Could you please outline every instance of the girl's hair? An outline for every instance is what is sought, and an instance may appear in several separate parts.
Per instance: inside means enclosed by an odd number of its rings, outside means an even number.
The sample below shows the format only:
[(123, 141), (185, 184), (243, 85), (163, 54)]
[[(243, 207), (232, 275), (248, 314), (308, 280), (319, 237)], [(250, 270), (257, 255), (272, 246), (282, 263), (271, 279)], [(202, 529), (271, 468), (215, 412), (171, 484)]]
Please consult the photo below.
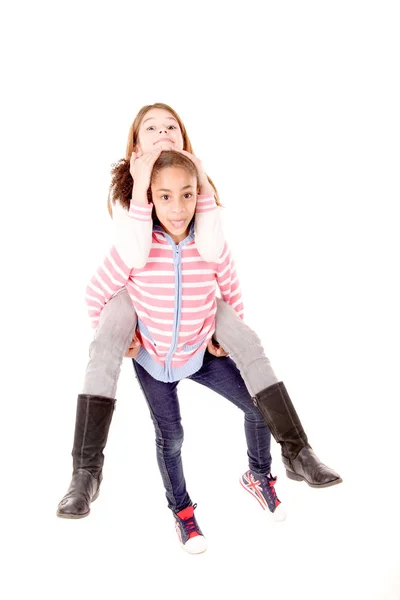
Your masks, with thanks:
[(198, 182), (198, 172), (196, 167), (190, 159), (177, 151), (171, 150), (162, 151), (154, 164), (151, 176), (151, 185), (154, 180), (163, 169), (173, 167), (184, 169), (190, 175), (195, 177)]
[[(127, 144), (125, 159), (121, 159), (112, 165), (111, 174), (112, 178), (109, 190), (108, 201), (108, 211), (112, 217), (112, 210), (111, 203), (118, 201), (123, 207), (129, 210), (130, 200), (132, 196), (133, 184), (133, 180), (130, 171), (130, 160), (132, 152), (135, 151), (138, 140), (139, 129), (145, 115), (152, 109), (162, 109), (171, 113), (178, 122), (181, 132), (183, 140), (183, 149), (193, 154), (192, 146), (184, 125), (178, 114), (169, 106), (163, 103), (156, 103), (151, 105), (147, 105), (141, 108), (137, 114), (130, 128)], [(208, 177), (210, 183), (214, 189), (216, 204), (220, 206), (219, 196), (216, 188), (212, 180)]]

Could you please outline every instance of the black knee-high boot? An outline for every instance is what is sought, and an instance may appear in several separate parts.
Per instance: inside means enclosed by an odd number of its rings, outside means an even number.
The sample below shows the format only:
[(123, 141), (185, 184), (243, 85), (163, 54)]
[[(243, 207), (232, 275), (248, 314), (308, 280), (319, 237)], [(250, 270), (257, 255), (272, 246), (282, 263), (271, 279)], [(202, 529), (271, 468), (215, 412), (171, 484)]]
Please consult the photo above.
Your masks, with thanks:
[(281, 445), (282, 457), (286, 470), (287, 476), (291, 479), (299, 481), (305, 480), (311, 487), (328, 487), (343, 481), (336, 472), (322, 463), (316, 455), (308, 443), (307, 436), (288, 394), (283, 382), (279, 382), (256, 394), (253, 400), (254, 404), (258, 407), (274, 438)]
[(98, 497), (100, 485), (102, 480), (102, 471), (104, 460), (103, 451), (105, 447), (116, 401), (106, 397), (82, 394), (78, 396), (73, 449), (72, 453), (73, 461), (73, 473), (71, 482), (67, 492), (58, 505), (57, 516), (65, 518), (79, 518), (86, 517), (90, 511), (90, 503)]

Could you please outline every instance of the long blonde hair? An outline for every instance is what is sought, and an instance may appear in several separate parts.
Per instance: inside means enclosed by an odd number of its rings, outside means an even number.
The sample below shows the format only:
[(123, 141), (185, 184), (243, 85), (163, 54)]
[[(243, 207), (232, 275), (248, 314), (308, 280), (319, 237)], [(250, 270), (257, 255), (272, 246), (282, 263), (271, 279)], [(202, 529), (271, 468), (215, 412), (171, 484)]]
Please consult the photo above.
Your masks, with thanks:
[[(130, 171), (130, 161), (132, 153), (136, 150), (138, 140), (139, 130), (144, 117), (152, 109), (162, 109), (168, 111), (178, 122), (181, 132), (183, 140), (183, 149), (194, 155), (193, 148), (185, 127), (179, 115), (169, 106), (163, 103), (153, 103), (155, 104), (143, 106), (137, 114), (131, 126), (129, 131), (125, 158), (112, 165), (111, 175), (112, 179), (109, 190), (108, 199), (108, 211), (112, 217), (112, 208), (111, 203), (118, 201), (129, 211), (130, 200), (132, 195), (133, 181)], [(216, 205), (221, 206), (217, 189), (212, 181), (208, 176), (208, 179), (214, 190)]]

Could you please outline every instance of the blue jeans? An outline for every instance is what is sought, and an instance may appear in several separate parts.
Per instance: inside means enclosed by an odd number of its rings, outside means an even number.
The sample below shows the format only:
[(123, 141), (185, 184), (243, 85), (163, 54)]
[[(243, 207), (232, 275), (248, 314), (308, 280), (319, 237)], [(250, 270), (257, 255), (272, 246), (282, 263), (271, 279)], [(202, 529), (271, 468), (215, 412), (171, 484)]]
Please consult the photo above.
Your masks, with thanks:
[[(147, 401), (155, 429), (157, 459), (164, 485), (169, 508), (176, 513), (192, 504), (186, 488), (181, 456), (181, 451), (184, 435), (181, 419), (177, 389), (179, 382), (167, 383), (156, 380), (141, 366), (133, 360), (137, 378)], [(188, 378), (211, 389), (229, 400), (244, 412), (244, 422), (249, 468), (259, 476), (269, 474), (271, 465), (270, 443), (271, 435), (259, 411), (254, 405), (238, 369), (233, 361), (228, 357), (217, 358), (206, 351), (203, 364), (200, 370)]]

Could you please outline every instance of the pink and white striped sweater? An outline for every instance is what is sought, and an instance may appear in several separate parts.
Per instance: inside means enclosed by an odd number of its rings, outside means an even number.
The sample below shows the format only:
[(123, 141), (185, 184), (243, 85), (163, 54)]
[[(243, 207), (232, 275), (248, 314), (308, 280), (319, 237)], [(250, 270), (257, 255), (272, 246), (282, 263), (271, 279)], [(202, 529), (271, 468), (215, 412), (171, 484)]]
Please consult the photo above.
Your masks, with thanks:
[[(113, 207), (114, 241), (116, 247), (125, 264), (131, 268), (142, 268), (146, 263), (151, 245), (153, 223), (151, 217), (152, 204), (146, 205), (135, 203), (131, 201), (129, 211), (124, 208), (117, 202)], [(220, 214), (221, 209), (217, 206), (213, 195), (199, 195), (197, 199), (195, 218), (195, 241), (200, 254), (206, 261), (216, 260), (221, 254), (224, 244), (224, 239)]]
[[(156, 379), (167, 382), (176, 381), (192, 374), (201, 367), (206, 346), (215, 329), (216, 295), (217, 283), (220, 290), (222, 299), (232, 305), (239, 315), (243, 317), (243, 307), (240, 288), (233, 259), (226, 242), (219, 258), (213, 262), (208, 262), (200, 256), (195, 240), (193, 224), (188, 237), (177, 245), (160, 226), (153, 226), (152, 241), (148, 259), (143, 268), (129, 268), (114, 245), (86, 288), (86, 299), (93, 325), (97, 327), (101, 311), (108, 300), (125, 285), (131, 298), (138, 317), (138, 324), (142, 345), (136, 360)], [(151, 205), (140, 209), (141, 219), (151, 219)]]

